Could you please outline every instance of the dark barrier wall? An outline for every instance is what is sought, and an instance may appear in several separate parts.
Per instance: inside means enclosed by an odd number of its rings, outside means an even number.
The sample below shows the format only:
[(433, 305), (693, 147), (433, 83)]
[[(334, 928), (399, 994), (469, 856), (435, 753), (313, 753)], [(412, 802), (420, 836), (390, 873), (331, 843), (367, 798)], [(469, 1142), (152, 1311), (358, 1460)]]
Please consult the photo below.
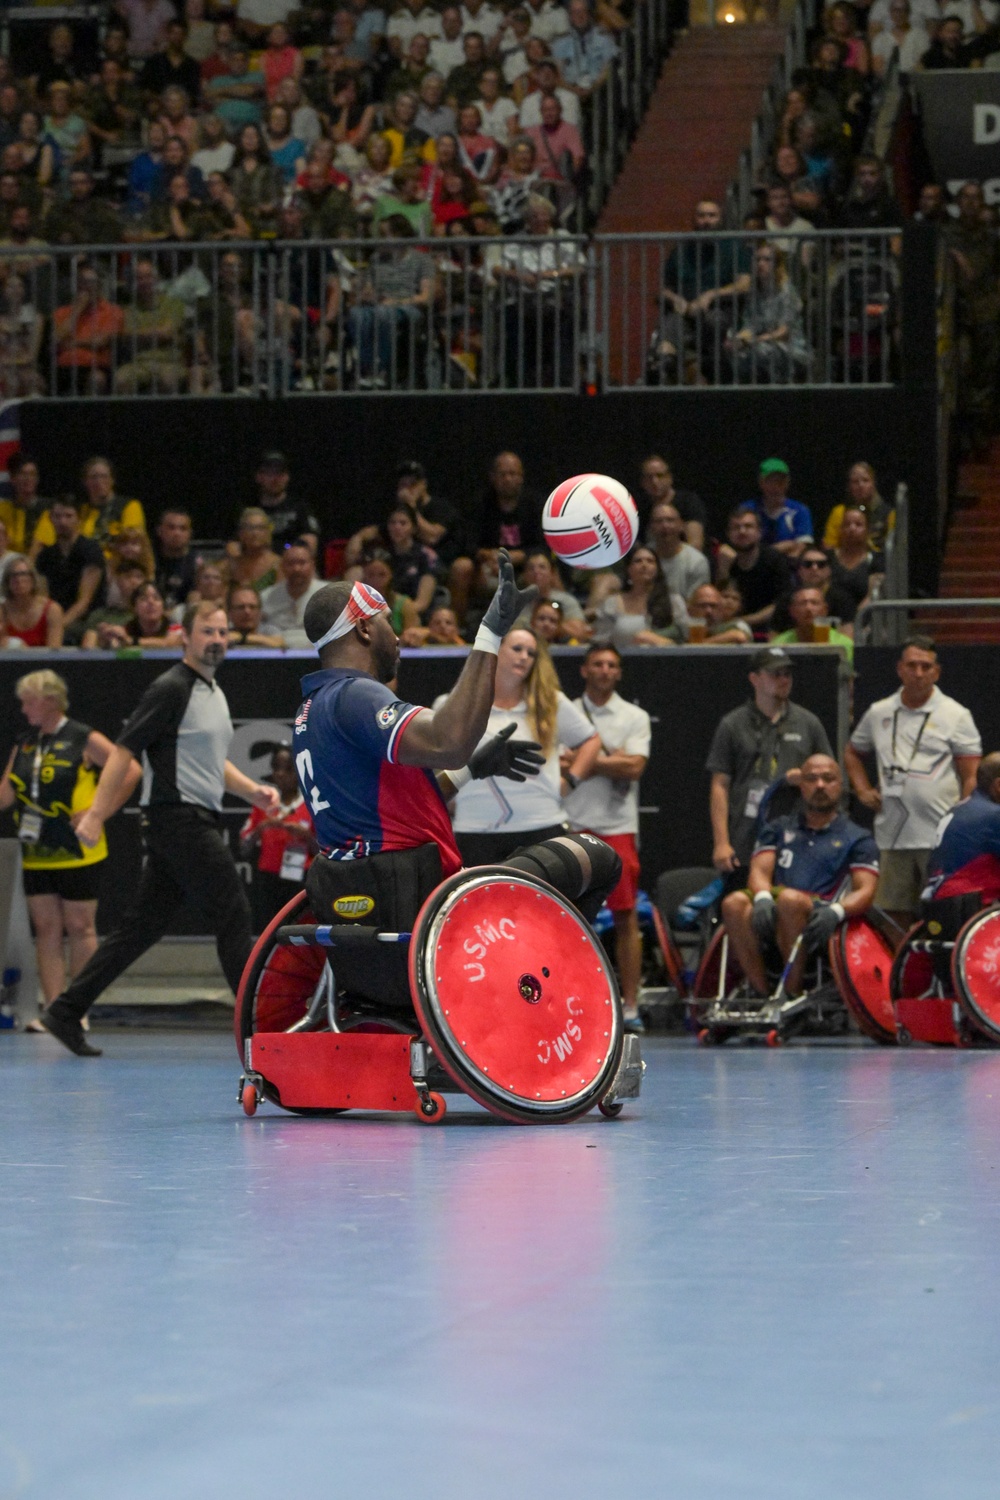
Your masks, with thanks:
[[(254, 500), (253, 474), (260, 454), (267, 447), (281, 448), (291, 460), (295, 490), (317, 507), (327, 536), (345, 536), (379, 515), (399, 461), (416, 457), (427, 466), (433, 489), (470, 508), (481, 495), (490, 463), (499, 450), (511, 447), (523, 457), (530, 485), (543, 494), (572, 473), (609, 472), (635, 488), (642, 458), (654, 449), (671, 459), (678, 485), (701, 493), (719, 533), (729, 506), (756, 493), (756, 469), (763, 457), (782, 455), (792, 468), (792, 494), (812, 506), (817, 525), (843, 496), (847, 467), (861, 458), (874, 464), (883, 495), (890, 499), (900, 478), (912, 488), (911, 536), (936, 535), (936, 400), (931, 347), (930, 382), (922, 379), (920, 361), (908, 357), (910, 389), (753, 391), (673, 390), (610, 393), (591, 398), (571, 395), (495, 396), (301, 397), (266, 403), (258, 400), (27, 402), (22, 407), (23, 442), (41, 458), (45, 493), (74, 487), (82, 459), (99, 451), (118, 465), (120, 493), (141, 497), (152, 517), (169, 501), (192, 509), (200, 536), (227, 535), (240, 508)], [(931, 592), (935, 586), (937, 561), (933, 548), (914, 548), (912, 586)]]
[[(650, 763), (641, 785), (641, 836), (644, 881), (651, 884), (663, 868), (710, 863), (711, 848), (705, 759), (717, 721), (749, 695), (747, 654), (738, 649), (638, 652), (624, 659), (622, 695), (644, 706), (654, 722)], [(0, 722), (5, 727), (0, 752), (6, 758), (20, 722), (13, 691), (19, 675), (49, 664), (69, 683), (71, 714), (114, 739), (145, 686), (169, 664), (162, 656), (119, 661), (102, 657), (32, 655), (29, 659), (8, 654), (0, 662)], [(228, 659), (219, 674), (237, 730), (230, 757), (251, 775), (264, 776), (274, 744), (291, 741), (291, 725), (300, 700), (299, 678), (316, 665), (310, 656), (275, 657), (246, 654)], [(140, 860), (138, 811), (130, 807), (109, 825), (111, 880), (99, 913), (102, 931), (121, 908), (124, 893), (135, 888)], [(796, 654), (795, 700), (819, 715), (834, 745), (837, 738), (837, 651)], [(399, 673), (400, 696), (429, 705), (452, 685), (461, 667), (462, 653), (407, 653)], [(564, 690), (574, 698), (583, 690), (579, 675), (580, 649), (554, 652)], [(235, 802), (225, 821), (234, 840), (249, 809)], [(173, 931), (199, 932), (197, 914), (185, 913)], [(0, 833), (11, 831), (8, 817), (0, 820)]]

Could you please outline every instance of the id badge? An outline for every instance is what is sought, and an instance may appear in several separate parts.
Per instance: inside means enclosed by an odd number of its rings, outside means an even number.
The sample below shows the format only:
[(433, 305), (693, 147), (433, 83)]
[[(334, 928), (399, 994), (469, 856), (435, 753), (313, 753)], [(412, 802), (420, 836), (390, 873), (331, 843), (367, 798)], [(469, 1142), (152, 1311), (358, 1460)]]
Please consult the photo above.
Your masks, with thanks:
[(760, 781), (754, 781), (748, 789), (744, 813), (745, 817), (756, 820), (758, 816), (762, 800), (767, 789), (767, 783)]
[(881, 794), (883, 803), (889, 800), (901, 801), (904, 793), (904, 778), (891, 777), (886, 779), (881, 788)]
[(21, 842), (32, 844), (40, 842), (42, 831), (42, 818), (38, 813), (27, 811), (22, 814), (18, 829), (18, 837)]
[(280, 869), (280, 879), (301, 883), (304, 878), (307, 854), (305, 850), (299, 847), (288, 846), (284, 853)]

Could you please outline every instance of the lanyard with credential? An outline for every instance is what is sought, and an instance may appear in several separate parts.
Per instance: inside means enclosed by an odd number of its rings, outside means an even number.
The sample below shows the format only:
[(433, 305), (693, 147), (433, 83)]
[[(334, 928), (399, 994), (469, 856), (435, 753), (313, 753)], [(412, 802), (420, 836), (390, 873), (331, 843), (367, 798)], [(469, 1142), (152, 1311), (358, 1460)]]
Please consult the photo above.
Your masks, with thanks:
[(896, 751), (898, 720), (900, 709), (896, 708), (893, 715), (892, 737), (890, 755), (890, 764), (887, 769), (891, 772), (899, 772), (905, 775), (911, 770), (919, 750), (922, 738), (928, 722), (932, 715), (930, 710), (922, 716), (921, 723), (911, 750), (909, 759), (905, 767), (896, 765)]

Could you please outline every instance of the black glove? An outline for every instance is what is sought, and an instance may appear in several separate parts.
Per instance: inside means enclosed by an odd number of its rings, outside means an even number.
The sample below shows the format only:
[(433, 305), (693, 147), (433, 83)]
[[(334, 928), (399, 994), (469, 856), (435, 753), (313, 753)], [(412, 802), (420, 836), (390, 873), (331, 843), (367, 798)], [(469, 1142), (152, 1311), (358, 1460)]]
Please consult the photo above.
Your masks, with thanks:
[(518, 589), (515, 580), (513, 565), (506, 551), (501, 549), (499, 553), (499, 583), (481, 624), (501, 638), (510, 630), (521, 614), (533, 604), (538, 595), (538, 587), (533, 585), (523, 590)]
[(774, 940), (777, 929), (777, 909), (773, 898), (769, 893), (760, 895), (754, 900), (750, 919), (751, 930), (759, 945), (764, 948)]
[(813, 952), (823, 950), (846, 915), (839, 903), (830, 903), (818, 900), (814, 905), (804, 930), (803, 941), (808, 951)]
[(502, 777), (523, 783), (529, 776), (536, 776), (545, 763), (545, 757), (538, 743), (530, 740), (511, 740), (517, 725), (511, 724), (477, 748), (467, 764), (473, 779), (484, 779), (488, 777)]

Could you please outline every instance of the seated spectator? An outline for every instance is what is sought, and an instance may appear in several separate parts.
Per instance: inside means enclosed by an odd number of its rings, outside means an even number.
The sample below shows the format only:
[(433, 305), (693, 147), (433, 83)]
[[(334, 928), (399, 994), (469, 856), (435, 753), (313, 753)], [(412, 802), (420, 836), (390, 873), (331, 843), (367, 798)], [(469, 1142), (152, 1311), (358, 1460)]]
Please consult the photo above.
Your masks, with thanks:
[(770, 242), (783, 253), (794, 274), (799, 275), (811, 265), (815, 249), (815, 241), (800, 238), (815, 228), (810, 221), (797, 213), (788, 187), (784, 184), (775, 184), (767, 189), (767, 212), (764, 223), (771, 236)]
[(311, 159), (306, 166), (305, 185), (296, 196), (303, 213), (303, 232), (306, 239), (325, 239), (352, 238), (358, 229), (355, 210), (348, 191), (329, 179), (329, 171), (319, 160)]
[(433, 607), (429, 615), (427, 626), (412, 626), (405, 630), (400, 638), (403, 647), (421, 647), (446, 646), (467, 647), (468, 644), (461, 635), (455, 613), (449, 606), (440, 604)]
[(7, 233), (0, 238), (0, 244), (4, 249), (22, 252), (4, 257), (6, 268), (31, 281), (35, 297), (45, 305), (51, 305), (51, 284), (52, 258), (46, 252), (46, 242), (37, 236), (32, 212), (27, 205), (18, 203), (10, 211)]
[(4, 169), (15, 171), (25, 200), (35, 212), (41, 208), (43, 191), (52, 188), (56, 180), (60, 154), (56, 144), (46, 135), (42, 116), (34, 108), (21, 111), (18, 122), (17, 140), (3, 150)]
[(535, 244), (506, 243), (494, 273), (504, 292), (504, 375), (507, 388), (545, 387), (576, 388), (578, 377), (576, 350), (578, 300), (574, 285), (584, 273), (584, 259), (579, 246), (563, 230), (555, 228), (555, 208), (546, 198), (532, 194), (526, 206), (526, 233), (534, 239)]
[(54, 81), (47, 91), (48, 110), (43, 119), (44, 138), (54, 146), (57, 153), (56, 178), (66, 182), (73, 167), (89, 165), (91, 156), (91, 141), (86, 119), (72, 108), (72, 90), (68, 82)]
[(385, 387), (391, 378), (394, 388), (413, 386), (416, 376), (416, 339), (434, 297), (436, 274), (430, 257), (407, 243), (414, 238), (414, 230), (405, 215), (395, 214), (381, 221), (380, 233), (388, 244), (374, 252), (358, 283), (353, 306), (347, 312), (351, 341), (357, 352), (357, 383), (360, 388)]
[(804, 158), (794, 145), (781, 146), (776, 150), (773, 165), (766, 175), (766, 186), (781, 184), (788, 188), (795, 210), (816, 227), (825, 227), (828, 217), (827, 207), (828, 194), (826, 185), (811, 176)]
[[(144, 533), (146, 529), (143, 507), (138, 500), (121, 497), (115, 492), (115, 474), (111, 463), (103, 456), (93, 456), (84, 463), (81, 472), (84, 501), (80, 514), (82, 535), (99, 541), (108, 558), (113, 538), (128, 527)], [(56, 536), (50, 515), (47, 509), (38, 520), (32, 542), (31, 557), (33, 562), (42, 547), (54, 544)]]
[(375, 126), (376, 112), (374, 105), (361, 97), (357, 78), (349, 72), (341, 72), (334, 75), (330, 84), (330, 98), (328, 114), (330, 139), (335, 145), (338, 164), (348, 171), (356, 170), (362, 164), (364, 148)]
[(290, 543), (305, 542), (313, 558), (317, 555), (320, 527), (319, 520), (307, 503), (295, 494), (288, 458), (282, 453), (272, 449), (262, 455), (255, 473), (255, 482), (257, 493), (256, 505), (265, 512), (272, 525), (272, 543), (276, 549), (285, 549)]
[(660, 454), (651, 454), (642, 462), (638, 502), (640, 517), (640, 530), (644, 531), (648, 523), (651, 508), (660, 502), (670, 505), (676, 510), (684, 524), (683, 540), (698, 551), (704, 551), (708, 517), (704, 503), (696, 492), (676, 489), (670, 464)]
[(902, 211), (889, 189), (883, 163), (874, 155), (862, 154), (855, 162), (850, 192), (837, 218), (838, 226), (851, 229), (896, 228), (902, 225), (903, 219)]
[(26, 647), (45, 647), (58, 650), (63, 644), (63, 620), (61, 607), (47, 596), (34, 566), (30, 562), (23, 560), (12, 565), (6, 572), (0, 592), (0, 649), (9, 647), (13, 639)]
[(200, 170), (192, 164), (188, 148), (184, 140), (178, 136), (168, 136), (163, 152), (159, 175), (154, 186), (153, 194), (154, 200), (167, 199), (170, 179), (180, 173), (186, 177), (192, 199), (204, 200), (206, 193), (205, 180)]
[(80, 83), (83, 75), (83, 66), (76, 52), (76, 38), (72, 27), (60, 21), (50, 29), (47, 36), (48, 55), (30, 81), (31, 91), (36, 97), (43, 98), (54, 81), (64, 82), (71, 87)]
[(430, 39), (441, 34), (441, 17), (438, 11), (421, 0), (404, 0), (403, 4), (390, 18), (385, 32), (391, 56), (398, 59), (403, 56), (413, 36), (419, 32)]
[(975, 47), (964, 42), (964, 27), (961, 17), (946, 15), (939, 25), (936, 36), (922, 56), (920, 67), (925, 71), (965, 69), (969, 68), (975, 54)]
[(238, 522), (237, 539), (226, 544), (225, 576), (231, 586), (238, 584), (254, 587), (260, 594), (278, 581), (280, 560), (272, 548), (272, 523), (264, 510), (258, 507), (247, 507), (242, 512)]
[(228, 600), (229, 642), (231, 647), (283, 649), (286, 643), (280, 634), (262, 620), (262, 597), (253, 587), (237, 585), (230, 591)]
[(486, 45), (492, 44), (499, 33), (503, 19), (503, 9), (488, 3), (484, 0), (463, 0), (461, 9), (463, 36), (474, 30), (481, 35)]
[(710, 568), (705, 554), (684, 541), (685, 523), (676, 505), (664, 499), (656, 502), (651, 511), (647, 530), (652, 549), (657, 558), (669, 592), (684, 601), (697, 586), (710, 581)]
[(820, 123), (813, 111), (807, 111), (796, 120), (793, 130), (793, 146), (803, 160), (808, 177), (817, 185), (820, 191), (835, 197), (839, 194), (842, 184), (843, 154), (838, 142), (836, 149), (823, 139)]
[(401, 90), (411, 90), (419, 96), (420, 87), (424, 79), (431, 70), (428, 60), (430, 43), (427, 37), (421, 33), (417, 33), (411, 39), (405, 52), (398, 65), (389, 75), (384, 85), (384, 98), (390, 102)]
[(114, 378), (114, 393), (123, 395), (152, 394), (179, 394), (187, 383), (190, 351), (186, 325), (186, 311), (183, 303), (161, 290), (155, 265), (152, 260), (142, 259), (134, 263), (130, 302), (125, 306), (120, 344), (126, 359), (118, 368)]
[(252, 230), (248, 221), (239, 210), (235, 195), (225, 176), (220, 172), (212, 172), (206, 181), (207, 197), (201, 207), (201, 231), (208, 240), (247, 239), (252, 238)]
[(286, 79), (301, 80), (305, 66), (305, 60), (300, 49), (293, 45), (289, 28), (280, 22), (271, 27), (267, 35), (267, 44), (259, 59), (259, 65), (264, 77), (267, 103), (273, 104), (277, 99), (281, 83)]
[(105, 162), (107, 149), (122, 146), (138, 149), (142, 101), (139, 90), (125, 79), (120, 65), (114, 58), (107, 58), (101, 63), (100, 82), (88, 91), (83, 108), (98, 161)]
[[(425, 469), (418, 461), (408, 460), (398, 466), (396, 480), (396, 500), (412, 508), (416, 522), (416, 538), (423, 547), (432, 549), (453, 592), (457, 589), (460, 597), (467, 593), (473, 571), (466, 526), (457, 509), (444, 497), (431, 494)], [(373, 527), (364, 540), (375, 540), (378, 532)]]
[[(848, 473), (846, 496), (846, 504), (863, 507), (867, 516), (870, 541), (876, 551), (882, 548), (895, 523), (895, 513), (879, 493), (876, 473), (869, 463), (859, 462), (852, 465)], [(827, 519), (823, 537), (823, 546), (830, 550), (838, 545), (845, 504), (838, 504), (833, 509)]]
[[(691, 644), (724, 645), (740, 645), (752, 643), (753, 636), (752, 628), (737, 614), (733, 615), (728, 611), (732, 601), (726, 599), (721, 591), (709, 583), (701, 585), (692, 592), (687, 602), (687, 613), (689, 617), (688, 639)], [(742, 601), (737, 593), (738, 608), (742, 606)]]
[(238, 133), (234, 161), (229, 177), (238, 208), (258, 233), (273, 226), (276, 221), (282, 194), (282, 175), (272, 163), (260, 126), (252, 122), (243, 126)]
[(393, 192), (379, 198), (375, 205), (372, 222), (373, 231), (378, 233), (382, 224), (401, 217), (407, 224), (412, 236), (421, 239), (429, 238), (431, 231), (431, 207), (423, 196), (423, 170), (416, 160), (403, 161), (392, 173)]
[(537, 153), (534, 141), (524, 135), (512, 142), (506, 164), (494, 184), (486, 189), (487, 196), (497, 215), (501, 228), (505, 233), (516, 234), (523, 230), (529, 197), (536, 193), (541, 177), (537, 164)]
[(420, 625), (420, 618), (413, 599), (395, 590), (393, 559), (390, 553), (381, 547), (370, 545), (363, 550), (360, 571), (361, 580), (365, 585), (378, 591), (385, 600), (390, 612), (390, 621), (397, 636), (401, 639)]
[(181, 508), (169, 507), (161, 513), (156, 527), (153, 547), (155, 559), (155, 581), (168, 611), (174, 611), (180, 606), (184, 606), (196, 585), (199, 557), (191, 550), (192, 526), (190, 514)]
[(86, 167), (73, 169), (69, 177), (69, 196), (56, 202), (45, 216), (43, 232), (44, 238), (51, 244), (107, 245), (118, 243), (122, 237), (121, 219), (111, 204), (94, 196), (94, 183), (92, 175)]
[(884, 556), (873, 548), (869, 534), (867, 514), (863, 508), (849, 505), (844, 508), (838, 545), (829, 553), (833, 586), (844, 590), (853, 600), (855, 613), (871, 600), (873, 593), (881, 582), (885, 572)]
[(418, 95), (408, 89), (398, 94), (390, 106), (386, 106), (383, 113), (386, 123), (382, 132), (390, 147), (390, 165), (393, 170), (403, 162), (404, 156), (415, 155), (426, 161), (433, 161), (435, 156), (434, 142), (425, 132), (416, 126), (416, 117), (419, 106)]
[(17, 552), (27, 555), (32, 545), (35, 529), (46, 509), (47, 502), (39, 496), (40, 474), (38, 463), (26, 449), (20, 447), (10, 457), (7, 466), (11, 492), (8, 498), (0, 499), (0, 520), (5, 526), (8, 545)]
[(49, 514), (55, 534), (54, 543), (40, 549), (36, 562), (37, 573), (45, 583), (49, 596), (61, 608), (64, 633), (71, 644), (83, 634), (83, 623), (92, 610), (101, 608), (105, 602), (105, 558), (100, 544), (95, 539), (82, 536), (80, 525), (80, 503), (74, 495), (67, 495), (53, 501)]
[(788, 562), (776, 549), (762, 545), (762, 530), (756, 505), (751, 502), (737, 506), (730, 513), (727, 526), (727, 541), (718, 550), (716, 583), (721, 587), (733, 574), (744, 603), (744, 618), (756, 633), (766, 634), (778, 599), (787, 590), (790, 574)]
[(166, 95), (173, 89), (183, 90), (186, 100), (196, 104), (201, 94), (202, 78), (199, 62), (187, 53), (188, 28), (185, 20), (175, 17), (166, 26), (166, 45), (147, 59), (139, 73), (138, 86), (149, 96), (160, 96), (162, 105), (166, 105)]
[[(720, 340), (732, 321), (735, 300), (750, 289), (751, 253), (742, 238), (720, 236), (723, 222), (721, 206), (713, 200), (703, 199), (695, 205), (694, 230), (699, 239), (686, 239), (670, 253), (663, 270), (662, 314), (653, 352), (654, 358), (661, 363), (660, 377), (673, 372), (672, 361), (677, 361), (676, 375), (689, 372), (685, 355), (691, 358), (691, 373), (695, 372), (697, 359), (713, 359)], [(662, 367), (663, 361), (671, 362), (666, 372)]]
[(248, 49), (242, 42), (233, 42), (228, 55), (228, 72), (210, 77), (204, 83), (204, 93), (207, 104), (223, 119), (229, 132), (235, 135), (245, 124), (259, 124), (265, 95), (265, 81), (262, 72), (250, 70)]
[(546, 98), (556, 98), (561, 105), (563, 122), (579, 129), (581, 122), (580, 98), (573, 89), (562, 85), (558, 64), (551, 58), (543, 56), (532, 70), (531, 80), (532, 86), (523, 98), (519, 106), (518, 121), (521, 131), (526, 131), (540, 125), (542, 121), (542, 104)]
[(284, 104), (290, 113), (293, 135), (304, 142), (308, 152), (322, 137), (322, 127), (318, 113), (304, 98), (300, 84), (292, 78), (285, 78), (279, 86), (277, 94), (277, 102)]
[(584, 145), (577, 127), (566, 123), (562, 116), (562, 107), (558, 98), (552, 95), (541, 100), (541, 124), (528, 128), (527, 134), (535, 145), (540, 174), (543, 180), (571, 184), (575, 182), (586, 160)]
[(213, 27), (213, 46), (201, 61), (200, 70), (203, 91), (207, 97), (207, 85), (211, 80), (229, 74), (229, 63), (230, 51), (235, 39), (235, 29), (233, 21), (227, 18), (216, 21)]
[(298, 173), (305, 168), (306, 144), (292, 135), (290, 112), (283, 104), (276, 103), (269, 106), (267, 111), (265, 138), (272, 166), (279, 172), (286, 187), (293, 182)]
[(392, 173), (390, 169), (391, 147), (386, 137), (381, 134), (372, 134), (365, 145), (364, 163), (354, 175), (351, 190), (351, 201), (359, 218), (370, 222), (379, 200), (393, 191)]
[(116, 0), (115, 8), (126, 24), (130, 56), (138, 60), (145, 60), (162, 48), (166, 41), (167, 26), (176, 18), (176, 11), (168, 0)]
[(142, 575), (141, 581), (155, 581), (156, 566), (153, 550), (148, 536), (144, 530), (129, 526), (123, 528), (109, 540), (105, 553), (107, 568), (107, 605), (126, 610), (130, 602), (130, 595), (120, 583), (123, 572), (134, 566), (140, 570)]
[(281, 579), (263, 592), (261, 598), (262, 624), (281, 636), (289, 649), (307, 650), (311, 647), (303, 625), (305, 611), (310, 600), (325, 585), (316, 575), (314, 556), (306, 540), (299, 540), (286, 543), (280, 562)]
[(212, 53), (214, 46), (214, 28), (211, 22), (205, 18), (206, 0), (184, 0), (183, 11), (187, 29), (185, 44), (185, 52), (200, 64)]
[(852, 595), (841, 586), (832, 583), (832, 570), (829, 554), (816, 545), (811, 543), (795, 562), (795, 573), (786, 590), (778, 599), (771, 622), (772, 630), (781, 631), (789, 629), (792, 623), (789, 605), (792, 592), (801, 586), (820, 590), (824, 600), (824, 614), (840, 623), (847, 634), (851, 634), (857, 605)]
[(109, 643), (102, 649), (118, 649), (130, 647), (145, 649), (163, 649), (182, 648), (182, 626), (171, 620), (156, 585), (145, 581), (134, 591), (131, 601), (131, 612), (123, 625), (106, 625), (98, 628), (99, 638)]
[(612, 644), (618, 651), (633, 646), (671, 646), (679, 644), (683, 637), (682, 623), (687, 617), (682, 597), (671, 594), (656, 553), (651, 547), (641, 544), (629, 554), (625, 564), (626, 583), (621, 592), (610, 595), (602, 603), (593, 622), (592, 640), (598, 644)]
[(26, 299), (27, 289), (24, 278), (10, 268), (8, 262), (8, 273), (0, 288), (0, 396), (4, 399), (39, 395), (43, 393), (43, 383), (37, 367), (44, 326), (44, 320), (34, 304)]
[(909, 0), (889, 0), (889, 25), (876, 34), (871, 45), (872, 68), (876, 78), (883, 79), (895, 57), (899, 73), (907, 75), (918, 68), (928, 47), (928, 34), (922, 19), (912, 20)]
[(612, 62), (618, 54), (618, 47), (609, 32), (595, 23), (587, 0), (570, 0), (567, 5), (568, 31), (552, 41), (552, 55), (561, 68), (565, 84), (586, 100), (607, 78)]
[(550, 43), (557, 37), (565, 34), (569, 28), (569, 22), (564, 6), (553, 0), (525, 0), (525, 9), (531, 26), (531, 35)]
[(189, 603), (210, 602), (217, 603), (223, 608), (227, 608), (227, 588), (225, 567), (216, 562), (210, 561), (202, 561), (196, 573), (195, 588), (189, 599)]
[(280, 802), (277, 814), (268, 814), (258, 807), (253, 809), (240, 831), (240, 853), (253, 862), (251, 893), (254, 932), (260, 934), (291, 899), (299, 893), (312, 857), (319, 852), (310, 813), (299, 788), (293, 752), (286, 746), (280, 746), (272, 754), (270, 780), (280, 792)]
[(736, 961), (746, 980), (749, 996), (765, 997), (770, 991), (766, 963), (769, 948), (776, 942), (783, 960), (787, 962), (797, 938), (803, 936), (803, 946), (786, 983), (787, 994), (799, 993), (806, 955), (823, 951), (841, 922), (867, 912), (874, 900), (879, 870), (878, 849), (871, 834), (849, 821), (839, 810), (844, 785), (838, 764), (827, 755), (812, 755), (803, 763), (800, 775), (801, 807), (798, 813), (767, 823), (756, 843), (750, 865), (748, 888), (731, 892), (722, 902), (722, 915)]
[(826, 601), (820, 589), (806, 586), (793, 589), (788, 602), (788, 610), (792, 623), (790, 629), (771, 634), (771, 643), (777, 646), (785, 646), (793, 644), (830, 644), (838, 646), (842, 651), (848, 663), (853, 663), (854, 640), (829, 623)]
[(132, 217), (146, 211), (158, 190), (167, 136), (165, 127), (157, 120), (150, 123), (146, 133), (146, 150), (137, 154), (130, 163), (127, 180), (126, 210)]
[(824, 24), (829, 36), (838, 41), (845, 50), (844, 65), (862, 75), (866, 75), (870, 69), (870, 57), (867, 42), (858, 32), (857, 13), (847, 0), (838, 0), (824, 12)]
[(465, 104), (472, 104), (481, 91), (481, 79), (488, 66), (484, 38), (477, 30), (463, 32), (463, 62), (449, 73), (446, 82), (446, 97), (449, 104), (458, 112)]
[[(434, 170), (434, 182), (429, 198), (433, 234), (442, 236), (453, 231), (453, 226), (458, 226), (461, 232), (467, 223), (471, 206), (478, 196), (478, 186), (464, 169), (455, 162), (442, 167), (436, 166)], [(446, 135), (437, 139), (439, 152), (453, 137)]]
[(458, 137), (459, 159), (463, 168), (478, 182), (483, 183), (491, 181), (498, 175), (502, 153), (497, 141), (481, 132), (481, 119), (478, 108), (473, 102), (461, 107), (458, 112)]
[[(101, 608), (92, 610), (85, 620), (80, 646), (84, 650), (114, 650), (124, 642), (124, 634), (119, 630), (131, 617), (131, 600), (137, 589), (148, 581), (140, 564), (124, 560), (115, 570), (110, 571), (108, 579), (108, 601)], [(111, 604), (112, 593), (116, 602)]]
[(199, 241), (209, 238), (216, 221), (215, 213), (208, 210), (204, 204), (192, 197), (188, 175), (183, 170), (170, 173), (166, 179), (164, 196), (156, 198), (138, 225), (127, 233), (126, 238), (147, 243), (159, 240), (171, 242), (189, 240)]
[(404, 502), (396, 502), (386, 515), (384, 529), (393, 576), (393, 585), (397, 592), (413, 600), (419, 616), (424, 616), (434, 597), (436, 586), (433, 555), (420, 543), (417, 532), (417, 517), (412, 507)]
[[(541, 36), (532, 37), (532, 28), (529, 10), (526, 6), (517, 4), (507, 14), (496, 39), (495, 51), (499, 54), (502, 79), (508, 88), (528, 79), (533, 67), (527, 56), (528, 45), (533, 39), (540, 55), (547, 55), (549, 50), (549, 40)], [(554, 7), (566, 16), (561, 4)]]
[(227, 139), (225, 121), (217, 114), (203, 115), (200, 122), (199, 148), (192, 156), (190, 165), (200, 172), (205, 180), (213, 173), (227, 173), (233, 165), (236, 147)]
[(419, 89), (419, 107), (414, 121), (416, 128), (426, 133), (429, 138), (438, 141), (442, 133), (455, 133), (457, 121), (454, 109), (444, 101), (445, 81), (443, 74), (432, 69), (424, 76)]
[[(538, 589), (537, 600), (553, 603), (559, 611), (560, 623), (557, 635), (560, 642), (572, 641), (576, 643), (589, 640), (592, 632), (585, 619), (582, 607), (577, 599), (565, 589), (558, 566), (546, 545), (528, 550), (522, 570), (522, 587), (533, 585)], [(522, 626), (530, 624), (530, 609), (525, 609), (517, 622)]]
[(182, 88), (170, 87), (164, 93), (161, 100), (161, 112), (159, 117), (169, 137), (177, 137), (183, 141), (189, 156), (198, 148), (199, 129), (196, 117), (191, 113), (189, 97)]
[(516, 133), (518, 126), (518, 107), (514, 101), (502, 95), (502, 75), (499, 68), (492, 66), (486, 68), (480, 78), (480, 94), (473, 102), (479, 112), (481, 133), (503, 145), (509, 141), (513, 129)]
[(751, 286), (740, 315), (739, 326), (726, 337), (724, 348), (728, 361), (730, 378), (734, 384), (786, 384), (807, 378), (811, 361), (802, 326), (802, 299), (791, 283), (781, 251), (766, 243), (757, 246), (754, 256), (754, 272)]
[(759, 499), (748, 502), (756, 509), (760, 521), (762, 542), (792, 559), (796, 558), (813, 540), (813, 523), (809, 507), (788, 497), (790, 470), (786, 462), (779, 458), (768, 458), (761, 463), (758, 475)]
[[(459, 6), (447, 3), (440, 12), (440, 33), (430, 39), (428, 62), (432, 70), (445, 79), (465, 61), (462, 32), (462, 15)], [(436, 138), (437, 131), (429, 130), (430, 134)]]
[(10, 566), (24, 555), (11, 549), (9, 545), (9, 538), (6, 525), (0, 519), (0, 592), (2, 592), (3, 580)]
[(563, 624), (560, 610), (556, 604), (549, 601), (542, 600), (537, 602), (531, 612), (530, 621), (530, 628), (537, 638), (545, 641), (548, 646), (559, 644), (559, 634)]

